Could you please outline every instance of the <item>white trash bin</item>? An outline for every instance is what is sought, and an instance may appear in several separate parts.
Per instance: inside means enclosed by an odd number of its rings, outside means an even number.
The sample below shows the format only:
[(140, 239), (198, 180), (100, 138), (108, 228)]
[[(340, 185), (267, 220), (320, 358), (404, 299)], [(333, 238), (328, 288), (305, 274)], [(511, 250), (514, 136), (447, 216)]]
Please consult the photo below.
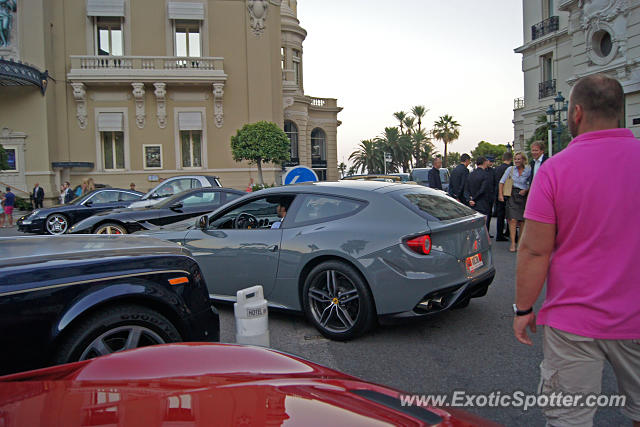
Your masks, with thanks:
[(236, 328), (236, 342), (239, 344), (245, 344), (269, 347), (268, 313), (267, 302), (263, 296), (263, 287), (259, 285), (237, 291), (237, 301), (234, 305), (234, 309)]

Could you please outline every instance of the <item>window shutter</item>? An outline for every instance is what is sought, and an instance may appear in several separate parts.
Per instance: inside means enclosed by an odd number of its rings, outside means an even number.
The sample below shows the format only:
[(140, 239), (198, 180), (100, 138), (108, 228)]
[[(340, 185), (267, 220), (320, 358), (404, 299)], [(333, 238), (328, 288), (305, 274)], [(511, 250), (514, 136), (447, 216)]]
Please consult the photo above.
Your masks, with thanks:
[(123, 131), (123, 113), (99, 113), (98, 120), (98, 131), (102, 132), (105, 131)]
[(200, 112), (179, 112), (179, 130), (202, 130), (202, 116)]
[(178, 20), (204, 20), (204, 3), (194, 3), (172, 2), (168, 2), (168, 13), (169, 19)]
[(124, 0), (87, 0), (87, 16), (116, 17), (125, 17), (125, 7)]

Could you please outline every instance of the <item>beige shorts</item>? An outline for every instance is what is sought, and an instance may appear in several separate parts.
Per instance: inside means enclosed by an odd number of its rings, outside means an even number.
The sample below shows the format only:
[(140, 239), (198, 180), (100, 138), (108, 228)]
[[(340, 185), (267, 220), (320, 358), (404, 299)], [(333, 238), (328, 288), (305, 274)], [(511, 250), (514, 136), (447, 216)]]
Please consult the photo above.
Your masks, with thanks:
[[(612, 366), (617, 379), (620, 394), (626, 396), (625, 406), (621, 408), (622, 413), (634, 421), (640, 421), (640, 340), (608, 340), (588, 338), (545, 326), (543, 343), (544, 359), (540, 366), (541, 374), (539, 393), (548, 394), (561, 392), (565, 394), (597, 395), (601, 393), (603, 363), (606, 359)], [(593, 417), (597, 409), (596, 407), (547, 407), (542, 409), (549, 426), (593, 426)]]

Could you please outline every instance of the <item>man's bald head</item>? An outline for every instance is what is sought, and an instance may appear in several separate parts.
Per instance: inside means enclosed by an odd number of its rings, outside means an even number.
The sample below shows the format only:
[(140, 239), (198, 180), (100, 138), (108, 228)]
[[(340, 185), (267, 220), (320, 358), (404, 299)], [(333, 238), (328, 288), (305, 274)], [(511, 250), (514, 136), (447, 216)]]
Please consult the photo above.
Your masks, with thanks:
[[(603, 122), (616, 122), (622, 118), (624, 107), (624, 93), (619, 81), (602, 74), (589, 75), (578, 80), (571, 91), (569, 109), (569, 125), (572, 135), (576, 136), (580, 133), (578, 127), (583, 120), (588, 123)], [(581, 112), (578, 118), (574, 117), (578, 105)]]

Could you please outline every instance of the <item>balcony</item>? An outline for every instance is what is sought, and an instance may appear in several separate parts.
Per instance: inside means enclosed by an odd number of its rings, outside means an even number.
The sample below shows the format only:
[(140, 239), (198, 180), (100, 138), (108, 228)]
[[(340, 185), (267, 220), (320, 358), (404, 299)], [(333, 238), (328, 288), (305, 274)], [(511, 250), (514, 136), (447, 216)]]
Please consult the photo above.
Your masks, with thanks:
[(524, 98), (520, 97), (522, 98), (515, 98), (514, 101), (514, 105), (513, 109), (515, 110), (522, 109), (525, 107)]
[(559, 16), (552, 16), (536, 24), (531, 27), (532, 36), (532, 40), (535, 40), (543, 36), (551, 33), (559, 29)]
[(337, 106), (337, 100), (334, 98), (320, 98), (307, 96), (307, 101), (308, 99), (310, 105), (310, 109), (319, 110), (330, 111), (334, 111), (338, 112), (342, 110), (342, 108)]
[(132, 81), (145, 82), (154, 82), (158, 81), (184, 83), (212, 83), (216, 81), (225, 81), (228, 76), (224, 73), (223, 58), (217, 57), (172, 57), (162, 56), (158, 57), (142, 56), (100, 56), (70, 56), (71, 68), (67, 76), (67, 79), (85, 83), (99, 82), (128, 83)]
[(539, 83), (539, 99), (540, 99), (556, 95), (556, 81), (554, 78), (553, 80), (549, 80), (545, 81)]

